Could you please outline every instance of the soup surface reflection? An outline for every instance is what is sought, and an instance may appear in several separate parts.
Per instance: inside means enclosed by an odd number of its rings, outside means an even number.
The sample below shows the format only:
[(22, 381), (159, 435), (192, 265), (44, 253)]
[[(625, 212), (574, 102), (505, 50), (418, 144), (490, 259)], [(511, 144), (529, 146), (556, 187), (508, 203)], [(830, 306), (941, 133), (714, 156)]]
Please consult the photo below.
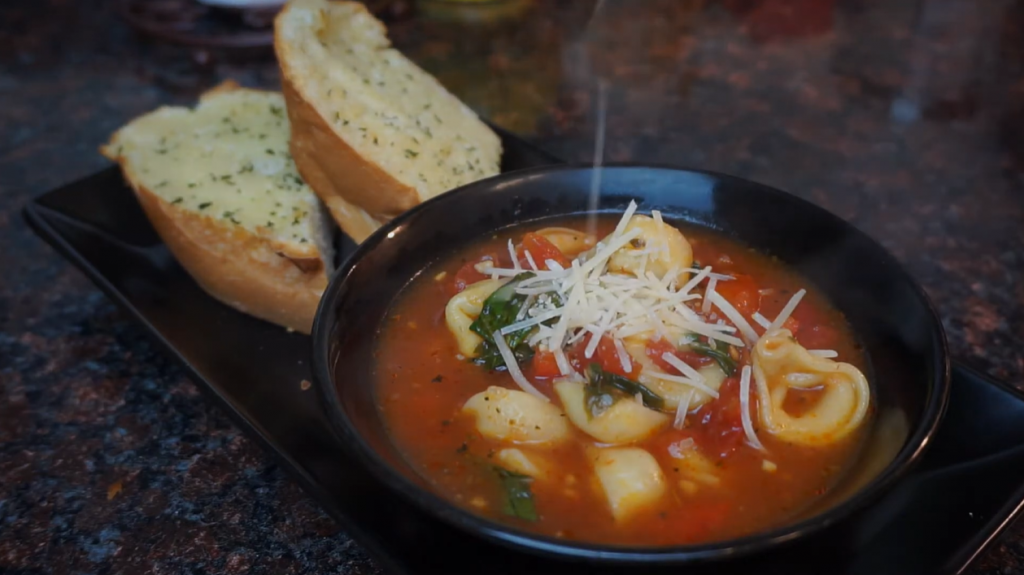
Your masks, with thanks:
[(825, 494), (845, 472), (859, 446), (871, 412), (862, 352), (842, 315), (806, 280), (769, 258), (710, 230), (665, 224), (657, 214), (646, 215), (600, 216), (595, 229), (583, 218), (505, 230), (435, 264), (414, 280), (396, 301), (380, 333), (376, 356), (377, 399), (396, 445), (439, 494), (468, 510), (538, 533), (577, 541), (646, 546), (690, 544), (732, 538), (783, 524)]

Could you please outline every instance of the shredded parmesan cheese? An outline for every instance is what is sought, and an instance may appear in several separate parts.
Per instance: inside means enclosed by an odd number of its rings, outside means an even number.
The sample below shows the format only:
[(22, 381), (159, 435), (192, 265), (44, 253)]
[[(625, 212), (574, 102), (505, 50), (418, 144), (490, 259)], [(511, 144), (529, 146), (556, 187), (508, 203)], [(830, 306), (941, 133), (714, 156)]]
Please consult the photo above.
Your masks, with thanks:
[(630, 357), (621, 340), (617, 338), (613, 340), (617, 355), (624, 372), (628, 373), (632, 373), (632, 362)]
[(660, 358), (679, 371), (683, 375), (697, 382), (703, 383), (705, 379), (699, 372), (676, 356), (674, 354), (666, 352)]
[(673, 426), (675, 429), (679, 430), (683, 428), (688, 411), (694, 395), (694, 389), (689, 389), (684, 397), (681, 398), (678, 404), (674, 419)]
[[(561, 308), (542, 313), (530, 318), (524, 319), (501, 328), (500, 334), (505, 335), (516, 332), (522, 329), (534, 326), (561, 315)], [(524, 303), (523, 309), (528, 309)]]
[(587, 329), (591, 334), (590, 339), (584, 351), (584, 358), (591, 359), (600, 341), (603, 334), (600, 328), (596, 328), (588, 327)]
[(495, 331), (492, 336), (500, 354), (504, 360), (509, 373), (514, 381), (525, 391), (547, 402), (549, 399), (528, 381), (522, 372), (511, 349), (499, 331)]
[(531, 253), (527, 250), (524, 251), (525, 256), (532, 270), (538, 271), (539, 269), (533, 258)]
[(553, 352), (556, 362), (560, 372), (563, 376), (571, 376), (575, 374), (575, 372), (561, 348), (557, 348)]
[(637, 208), (636, 200), (631, 200), (630, 204), (628, 205), (616, 227), (612, 235), (613, 238), (619, 236), (624, 232), (629, 220), (634, 214)]
[(711, 297), (712, 303), (720, 309), (736, 326), (744, 337), (750, 342), (756, 342), (759, 338), (756, 333), (739, 311), (734, 308), (726, 299), (716, 292), (711, 292)]
[(645, 376), (663, 381), (682, 384), (696, 389), (714, 398), (719, 398), (719, 392), (703, 384), (702, 382), (698, 382), (686, 377), (676, 376), (653, 370), (648, 370), (643, 372)]
[(806, 289), (801, 289), (793, 295), (776, 318), (767, 329), (766, 333), (773, 333), (781, 328), (784, 323), (790, 316), (806, 293)]
[(759, 440), (753, 428), (752, 420), (750, 414), (750, 391), (751, 367), (748, 365), (743, 367), (741, 374), (739, 395), (740, 395), (742, 425), (748, 444), (758, 450), (765, 451), (764, 447)]
[[(734, 277), (726, 274), (722, 274), (713, 272), (710, 272), (707, 277), (711, 277), (719, 280), (720, 281), (730, 281), (735, 279)], [(685, 271), (694, 272), (700, 272), (704, 270), (697, 268), (692, 268)], [(704, 269), (710, 269), (708, 266)]]
[(702, 282), (705, 278), (709, 277), (712, 267), (707, 266), (696, 273), (679, 291), (683, 293), (687, 293)]
[(511, 237), (507, 242), (507, 247), (514, 270), (518, 272), (522, 271), (522, 268), (517, 257)]
[(766, 329), (770, 327), (771, 323), (768, 319), (763, 316), (760, 312), (756, 312), (752, 315), (752, 319), (762, 327)]
[(701, 310), (702, 313), (707, 314), (711, 311), (712, 300), (718, 280), (715, 278), (710, 278), (706, 289), (702, 303)]
[[(524, 319), (530, 310), (533, 306), (536, 299), (536, 295), (528, 295), (516, 316), (516, 321), (520, 321)], [(503, 333), (509, 333), (508, 331)]]
[[(568, 360), (566, 348), (583, 343), (582, 357), (593, 358), (603, 337), (610, 337), (623, 372), (632, 375), (635, 364), (622, 340), (627, 337), (670, 338), (675, 345), (684, 345), (699, 336), (742, 348), (759, 342), (761, 328), (765, 336), (781, 329), (806, 294), (806, 290), (797, 290), (772, 322), (759, 312), (752, 313), (750, 321), (716, 290), (718, 282), (735, 280), (733, 276), (714, 272), (710, 265), (699, 269), (676, 265), (660, 276), (646, 268), (669, 247), (655, 237), (631, 247), (628, 253), (637, 255), (630, 273), (609, 271), (609, 262), (614, 254), (644, 233), (641, 228), (627, 229), (638, 205), (632, 200), (611, 234), (565, 266), (549, 258), (539, 265), (530, 252), (524, 250), (521, 264), (511, 238), (506, 245), (512, 261), (511, 268), (497, 268), (491, 260), (478, 263), (475, 269), (494, 278), (511, 278), (529, 268), (534, 276), (520, 281), (514, 291), (527, 297), (514, 321), (492, 335), (512, 379), (522, 390), (546, 401), (551, 401), (526, 378), (504, 337), (529, 329), (528, 346), (552, 352), (562, 380), (585, 381)], [(643, 378), (688, 386), (679, 397), (671, 426), (683, 430), (689, 410), (699, 393), (718, 399), (720, 393), (708, 385), (702, 373), (673, 353), (663, 353), (660, 359), (679, 373), (664, 373), (657, 369), (644, 369)], [(756, 450), (766, 451), (755, 430), (752, 415), (751, 386), (756, 384), (760, 402), (767, 400), (763, 382), (752, 382), (752, 366), (744, 365), (740, 374), (739, 391), (742, 425), (746, 443)], [(692, 437), (669, 445), (671, 456), (685, 459), (684, 450), (694, 448)], [(828, 358), (839, 357), (835, 350), (808, 350), (813, 356)], [(765, 472), (776, 472), (776, 464), (766, 459), (761, 464)], [(650, 212), (658, 226), (666, 225), (659, 211)], [(678, 287), (679, 272), (690, 273), (690, 278)], [(807, 374), (789, 374), (793, 378), (806, 378), (796, 383), (809, 383)], [(633, 397), (638, 404), (644, 405), (642, 393)], [(700, 300), (699, 313), (695, 300)]]
[(684, 451), (692, 449), (695, 447), (695, 441), (691, 436), (680, 440), (669, 445), (668, 449), (670, 456), (676, 459), (681, 459), (685, 458)]

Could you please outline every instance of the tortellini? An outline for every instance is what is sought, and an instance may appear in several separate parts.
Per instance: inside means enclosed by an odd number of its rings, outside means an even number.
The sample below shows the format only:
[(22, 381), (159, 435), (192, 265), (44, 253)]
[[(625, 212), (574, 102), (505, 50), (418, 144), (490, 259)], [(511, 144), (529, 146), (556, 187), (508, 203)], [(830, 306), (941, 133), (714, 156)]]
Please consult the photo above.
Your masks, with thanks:
[(593, 236), (580, 231), (564, 227), (549, 227), (537, 231), (536, 233), (542, 236), (558, 248), (562, 253), (571, 258), (596, 246), (596, 238)]
[[(641, 230), (641, 234), (634, 240), (616, 251), (608, 260), (608, 271), (626, 273), (638, 276), (643, 272), (651, 272), (660, 280), (671, 271), (675, 272), (677, 284), (686, 280), (693, 261), (692, 247), (680, 231), (667, 223), (660, 223), (650, 217), (642, 215), (633, 215), (625, 228), (626, 232), (636, 229)], [(646, 264), (643, 262), (646, 254)]]
[(637, 512), (651, 506), (664, 496), (666, 489), (666, 479), (659, 465), (653, 456), (645, 450), (635, 447), (595, 449), (591, 452), (595, 472), (616, 522), (627, 520)]
[(576, 427), (603, 443), (610, 444), (632, 443), (647, 438), (669, 422), (670, 418), (664, 414), (644, 407), (631, 398), (621, 399), (598, 416), (592, 417), (586, 405), (585, 389), (583, 383), (572, 381), (561, 381), (555, 384), (555, 389), (564, 407), (569, 418)]
[[(682, 447), (677, 444), (672, 444), (669, 449), (670, 456), (676, 460), (673, 465), (686, 480), (700, 483), (710, 486), (718, 486), (721, 480), (717, 473), (718, 469), (714, 462), (699, 452), (694, 445)], [(684, 487), (686, 491), (690, 490)]]
[[(693, 391), (690, 401), (690, 409), (694, 409), (703, 405), (713, 399), (711, 395), (695, 388), (681, 383), (668, 381), (657, 378), (654, 373), (663, 372), (646, 353), (647, 338), (632, 337), (625, 340), (625, 347), (633, 362), (641, 368), (640, 374), (636, 379), (664, 399), (667, 408), (673, 409)], [(717, 392), (725, 378), (725, 374), (717, 365), (713, 364), (697, 370), (705, 380), (703, 385)]]
[(450, 299), (446, 306), (445, 317), (448, 328), (455, 338), (460, 354), (469, 358), (476, 357), (483, 339), (469, 328), (480, 314), (485, 300), (500, 287), (505, 283), (500, 280), (488, 279), (470, 285)]
[[(827, 445), (842, 439), (857, 428), (865, 420), (870, 400), (870, 389), (865, 376), (852, 365), (812, 355), (792, 337), (791, 331), (783, 330), (762, 337), (755, 346), (753, 356), (753, 369), (759, 396), (759, 418), (762, 429), (785, 441), (808, 445)], [(815, 405), (797, 418), (782, 409), (787, 393), (790, 388), (814, 388), (823, 387), (822, 395)]]
[(487, 390), (474, 395), (463, 405), (463, 412), (474, 415), (477, 429), (483, 436), (491, 439), (519, 444), (531, 444), (548, 445), (564, 440), (570, 436), (570, 427), (560, 410), (554, 405), (526, 392), (491, 385)]
[(527, 453), (520, 449), (516, 448), (505, 448), (498, 451), (496, 456), (498, 461), (502, 467), (510, 471), (531, 477), (535, 479), (548, 479), (550, 475), (550, 463), (537, 454), (531, 453)]

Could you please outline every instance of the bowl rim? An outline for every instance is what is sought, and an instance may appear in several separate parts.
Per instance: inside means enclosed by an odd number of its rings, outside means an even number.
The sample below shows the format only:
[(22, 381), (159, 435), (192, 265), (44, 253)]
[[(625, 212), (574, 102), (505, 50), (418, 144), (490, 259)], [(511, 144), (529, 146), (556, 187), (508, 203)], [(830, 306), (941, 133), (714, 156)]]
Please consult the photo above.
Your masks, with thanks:
[(736, 538), (697, 544), (651, 547), (615, 545), (565, 540), (533, 533), (476, 514), (449, 502), (440, 495), (415, 483), (382, 458), (354, 427), (340, 404), (329, 356), (331, 329), (335, 322), (329, 313), (342, 288), (364, 257), (382, 243), (392, 238), (395, 230), (422, 213), (503, 181), (558, 172), (585, 171), (595, 169), (592, 164), (572, 163), (534, 167), (506, 172), (465, 185), (425, 201), (385, 224), (359, 245), (349, 258), (340, 264), (319, 302), (312, 329), (313, 375), (330, 426), (350, 452), (369, 468), (375, 478), (429, 514), (463, 531), (515, 550), (565, 560), (592, 560), (617, 564), (685, 564), (745, 556), (814, 534), (843, 520), (875, 500), (902, 478), (919, 460), (929, 445), (945, 414), (950, 391), (950, 357), (944, 329), (936, 309), (924, 290), (885, 247), (852, 224), (813, 202), (765, 184), (714, 171), (664, 164), (628, 162), (608, 162), (601, 169), (662, 170), (709, 176), (717, 181), (729, 181), (748, 186), (817, 212), (838, 227), (861, 236), (889, 261), (898, 277), (910, 286), (923, 304), (931, 321), (930, 339), (937, 353), (931, 367), (934, 373), (920, 421), (891, 462), (876, 476), (835, 507), (793, 523)]

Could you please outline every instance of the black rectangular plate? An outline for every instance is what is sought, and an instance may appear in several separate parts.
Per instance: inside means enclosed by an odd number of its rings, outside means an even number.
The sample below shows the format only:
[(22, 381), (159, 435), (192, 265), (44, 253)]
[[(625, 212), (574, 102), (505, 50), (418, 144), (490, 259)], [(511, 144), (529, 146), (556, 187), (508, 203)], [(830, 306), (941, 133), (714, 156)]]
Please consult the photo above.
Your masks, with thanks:
[[(38, 197), (25, 208), (24, 215), (34, 230), (144, 325), (235, 420), (240, 427), (270, 450), (324, 508), (388, 570), (401, 575), (447, 574), (555, 574), (628, 572), (537, 559), (498, 547), (442, 524), (384, 490), (346, 451), (327, 424), (315, 393), (300, 390), (299, 382), (309, 378), (310, 339), (231, 310), (206, 295), (179, 266), (154, 232), (115, 167)], [(1019, 513), (1024, 496), (1024, 396), (1007, 385), (989, 379), (965, 367), (956, 366), (948, 415), (925, 458), (914, 472), (869, 509), (814, 538), (769, 553), (704, 568), (686, 569), (686, 573), (806, 573), (865, 574), (960, 573)], [(503, 171), (560, 162), (554, 157), (505, 132), (500, 132), (505, 148)], [(663, 571), (639, 567), (632, 571), (655, 574)], [(663, 570), (678, 575), (679, 569)]]

